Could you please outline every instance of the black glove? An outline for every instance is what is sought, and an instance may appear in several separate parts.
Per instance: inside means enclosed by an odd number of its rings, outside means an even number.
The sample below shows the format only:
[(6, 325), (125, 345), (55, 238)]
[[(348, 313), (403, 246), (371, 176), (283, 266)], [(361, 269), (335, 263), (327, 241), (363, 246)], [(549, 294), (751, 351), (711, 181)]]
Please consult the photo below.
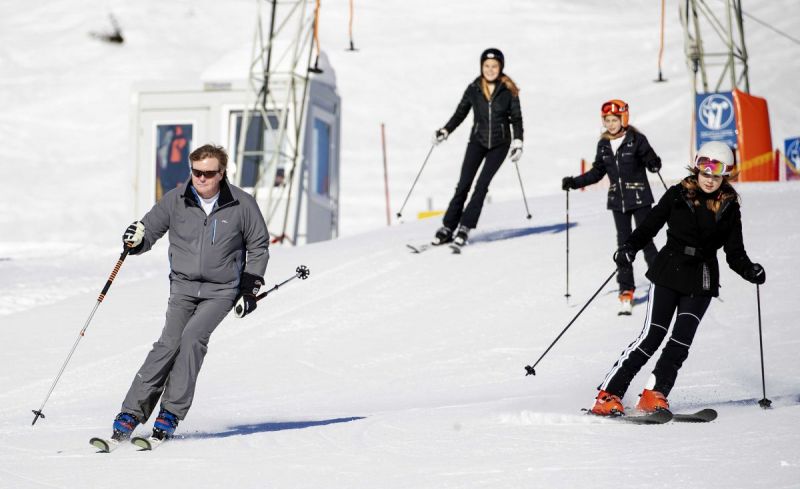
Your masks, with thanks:
[(244, 294), (239, 297), (234, 307), (234, 311), (237, 318), (242, 318), (256, 309), (257, 303), (255, 295), (249, 294)]
[(240, 285), (239, 296), (235, 304), (234, 309), (236, 317), (241, 318), (252, 312), (256, 309), (257, 305), (256, 295), (263, 283), (263, 278), (256, 275), (245, 272), (241, 276)]
[(444, 141), (448, 138), (449, 134), (448, 130), (444, 128), (441, 128), (436, 131), (434, 135), (433, 142), (436, 145)]
[(575, 178), (570, 176), (569, 176), (562, 178), (562, 190), (576, 189), (577, 188), (575, 180)]
[(743, 274), (743, 278), (752, 283), (759, 285), (764, 284), (766, 279), (766, 274), (764, 268), (760, 264), (756, 263), (752, 263), (749, 268), (745, 270)]
[(618, 248), (613, 257), (613, 261), (614, 260), (618, 267), (629, 267), (634, 261), (636, 252), (629, 244), (624, 244)]
[(662, 167), (662, 164), (660, 158), (656, 158), (646, 163), (646, 166), (647, 170), (653, 173), (658, 173)]

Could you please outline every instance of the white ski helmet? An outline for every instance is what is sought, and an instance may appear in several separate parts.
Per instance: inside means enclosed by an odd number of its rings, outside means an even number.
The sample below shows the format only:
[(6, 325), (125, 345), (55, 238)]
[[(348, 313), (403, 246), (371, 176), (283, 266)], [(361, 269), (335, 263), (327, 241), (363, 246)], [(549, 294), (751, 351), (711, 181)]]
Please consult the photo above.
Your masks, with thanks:
[(730, 175), (735, 165), (733, 152), (727, 144), (721, 141), (710, 141), (703, 144), (698, 151), (695, 158), (694, 166), (706, 175), (719, 175), (726, 176)]

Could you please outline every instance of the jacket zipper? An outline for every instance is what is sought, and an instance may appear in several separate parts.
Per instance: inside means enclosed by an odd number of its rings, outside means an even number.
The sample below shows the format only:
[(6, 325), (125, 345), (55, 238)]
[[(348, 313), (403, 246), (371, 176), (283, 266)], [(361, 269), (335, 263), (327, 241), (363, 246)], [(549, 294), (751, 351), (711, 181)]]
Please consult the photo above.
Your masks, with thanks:
[[(618, 173), (619, 188), (621, 199), (622, 212), (625, 213), (624, 190), (622, 185), (621, 174), (621, 169), (619, 163), (619, 150), (613, 154)], [(624, 140), (620, 145), (620, 150), (624, 142)], [(614, 151), (612, 147), (612, 152)]]
[[(489, 118), (489, 134), (488, 145), (490, 150), (492, 146), (492, 144), (491, 146), (492, 136), (492, 131), (491, 127), (492, 123), (492, 99), (490, 99), (488, 103)], [(491, 97), (493, 98), (494, 93)]]
[[(202, 280), (203, 279), (202, 272), (202, 267), (204, 247), (205, 239), (201, 239), (200, 242), (201, 246), (199, 254), (198, 267), (198, 274)], [(205, 229), (208, 223), (208, 216), (205, 216), (203, 225), (204, 229), (202, 234), (205, 235)]]
[(500, 89), (500, 83), (496, 83), (494, 91), (492, 93), (488, 102), (488, 129), (489, 133), (488, 146), (490, 150), (492, 147), (492, 103), (497, 93)]

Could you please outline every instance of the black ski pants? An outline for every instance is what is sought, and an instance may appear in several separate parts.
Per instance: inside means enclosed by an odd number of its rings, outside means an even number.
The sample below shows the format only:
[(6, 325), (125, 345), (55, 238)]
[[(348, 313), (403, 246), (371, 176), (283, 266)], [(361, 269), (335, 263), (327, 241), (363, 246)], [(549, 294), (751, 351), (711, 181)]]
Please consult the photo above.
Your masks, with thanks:
[[(468, 228), (473, 229), (477, 226), (489, 185), (508, 154), (510, 143), (502, 144), (489, 150), (477, 142), (470, 142), (467, 146), (459, 180), (454, 195), (451, 200), (443, 220), (443, 225), (453, 230), (460, 224)], [(464, 207), (470, 189), (480, 166), (485, 158), (485, 161), (472, 193), (469, 203)]]
[[(614, 220), (617, 233), (617, 243), (618, 247), (625, 243), (632, 233), (631, 219), (632, 217), (637, 228), (643, 222), (651, 210), (650, 205), (625, 212), (617, 211), (613, 211)], [(632, 266), (618, 267), (617, 279), (620, 292), (631, 290), (635, 290), (635, 283)], [(655, 260), (657, 253), (657, 249), (651, 240), (643, 249), (644, 257), (648, 267), (652, 266)]]
[(646, 319), (644, 327), (637, 339), (624, 350), (599, 388), (622, 398), (637, 373), (654, 354), (666, 337), (673, 314), (677, 313), (671, 335), (656, 364), (646, 388), (658, 391), (667, 396), (674, 385), (679, 370), (686, 359), (697, 328), (711, 301), (711, 297), (704, 297), (684, 295), (670, 288), (651, 284), (650, 288)]

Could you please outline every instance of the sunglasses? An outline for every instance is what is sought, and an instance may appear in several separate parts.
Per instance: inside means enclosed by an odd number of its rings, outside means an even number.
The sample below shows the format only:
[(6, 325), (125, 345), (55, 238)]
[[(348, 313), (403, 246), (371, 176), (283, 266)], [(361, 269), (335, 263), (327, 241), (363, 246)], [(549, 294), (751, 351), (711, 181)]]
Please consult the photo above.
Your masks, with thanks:
[(615, 114), (624, 113), (622, 112), (627, 112), (628, 108), (628, 104), (622, 105), (612, 102), (607, 102), (602, 105), (601, 110), (602, 115)]
[(210, 179), (222, 172), (219, 170), (213, 170), (205, 171), (193, 168), (192, 167), (191, 171), (194, 177), (198, 178), (205, 177), (206, 179)]
[(721, 161), (706, 157), (702, 156), (696, 158), (695, 163), (695, 167), (699, 169), (703, 173), (707, 175), (718, 176), (729, 176), (731, 173), (732, 167)]

